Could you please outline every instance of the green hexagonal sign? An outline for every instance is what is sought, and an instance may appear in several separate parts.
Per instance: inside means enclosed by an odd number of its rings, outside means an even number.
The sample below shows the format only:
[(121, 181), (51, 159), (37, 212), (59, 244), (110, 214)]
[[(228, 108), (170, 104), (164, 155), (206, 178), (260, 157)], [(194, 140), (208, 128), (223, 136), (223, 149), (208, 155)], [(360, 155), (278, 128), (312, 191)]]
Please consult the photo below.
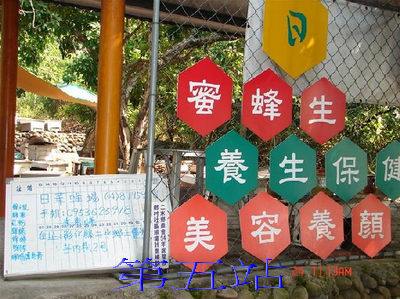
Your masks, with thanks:
[(316, 175), (316, 152), (310, 147), (302, 141), (296, 135), (292, 135), (270, 152), (270, 188), (278, 194), (293, 204), (295, 203), (315, 187), (317, 182)]
[(362, 189), (367, 185), (367, 154), (359, 147), (348, 138), (345, 138), (327, 152), (325, 159), (326, 186), (343, 200), (347, 202), (357, 194)]
[(229, 204), (233, 205), (246, 195), (257, 187), (258, 179), (258, 149), (236, 132), (232, 130), (212, 144), (206, 150), (206, 189), (213, 193), (220, 198)]
[(388, 145), (382, 150), (377, 154), (376, 177), (376, 184), (379, 189), (386, 195), (393, 200), (394, 200), (400, 197), (400, 142), (394, 141)]

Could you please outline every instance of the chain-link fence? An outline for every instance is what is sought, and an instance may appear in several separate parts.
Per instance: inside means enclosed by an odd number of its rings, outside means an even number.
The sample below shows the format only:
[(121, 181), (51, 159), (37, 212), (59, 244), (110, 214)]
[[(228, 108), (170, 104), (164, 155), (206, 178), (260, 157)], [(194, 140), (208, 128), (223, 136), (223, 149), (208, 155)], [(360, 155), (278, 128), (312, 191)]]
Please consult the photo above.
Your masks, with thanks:
[[(293, 79), (262, 51), (262, 29), (265, 2), (261, 0), (239, 1), (209, 1), (161, 1), (160, 16), (160, 40), (158, 82), (155, 124), (155, 171), (167, 173), (173, 211), (196, 194), (200, 194), (227, 212), (229, 251), (221, 260), (224, 264), (218, 266), (219, 270), (227, 265), (238, 264), (238, 258), (246, 265), (263, 263), (242, 248), (239, 218), (239, 210), (260, 191), (264, 191), (276, 197), (289, 208), (291, 243), (274, 261), (283, 265), (294, 263), (300, 264), (319, 259), (316, 255), (301, 245), (299, 234), (299, 209), (321, 190), (332, 197), (344, 208), (344, 241), (330, 256), (329, 261), (356, 258), (366, 255), (351, 243), (351, 210), (369, 193), (375, 194), (391, 211), (392, 241), (377, 256), (382, 257), (398, 254), (400, 249), (400, 201), (387, 198), (375, 185), (376, 154), (393, 140), (399, 140), (400, 96), (400, 16), (395, 10), (399, 8), (398, 2), (375, 2), (380, 8), (344, 1), (320, 1), (329, 10), (328, 19), (327, 57), (303, 75)], [(270, 151), (294, 133), (317, 152), (317, 169), (324, 169), (325, 153), (346, 136), (368, 153), (368, 185), (349, 201), (345, 202), (326, 188), (323, 170), (318, 176), (318, 186), (293, 205), (269, 188), (269, 169)], [(176, 113), (178, 74), (207, 56), (233, 79), (232, 116), (230, 120), (203, 138), (178, 118)], [(258, 187), (232, 207), (207, 190), (204, 179), (205, 167), (205, 148), (231, 130), (235, 130), (259, 149), (258, 169)], [(289, 127), (266, 142), (241, 124), (241, 107), (244, 83), (267, 69), (271, 68), (293, 88), (293, 121)], [(318, 144), (300, 129), (300, 114), (301, 94), (307, 87), (324, 77), (346, 94), (346, 128), (323, 145)], [(145, 153), (145, 149), (136, 149), (130, 167), (141, 172), (141, 158)]]

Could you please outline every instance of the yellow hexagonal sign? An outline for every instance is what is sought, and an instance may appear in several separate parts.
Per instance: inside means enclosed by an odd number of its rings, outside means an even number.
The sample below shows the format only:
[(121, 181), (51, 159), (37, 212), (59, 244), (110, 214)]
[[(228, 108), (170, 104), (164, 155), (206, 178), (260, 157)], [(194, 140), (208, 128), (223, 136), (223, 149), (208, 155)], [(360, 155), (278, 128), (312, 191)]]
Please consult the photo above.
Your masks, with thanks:
[(263, 51), (293, 78), (296, 78), (325, 59), (327, 52), (328, 14), (328, 9), (318, 0), (266, 0), (265, 4), (263, 36)]

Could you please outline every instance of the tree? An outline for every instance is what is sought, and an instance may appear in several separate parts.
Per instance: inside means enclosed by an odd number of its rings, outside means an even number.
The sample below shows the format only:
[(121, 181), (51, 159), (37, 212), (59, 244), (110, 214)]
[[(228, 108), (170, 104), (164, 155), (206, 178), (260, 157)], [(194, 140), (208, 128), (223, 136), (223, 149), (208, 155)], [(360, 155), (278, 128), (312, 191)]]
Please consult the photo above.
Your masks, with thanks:
[[(63, 71), (63, 81), (83, 83), (89, 89), (96, 91), (97, 81), (100, 25), (99, 13), (91, 11), (84, 11), (68, 7), (62, 7), (52, 4), (23, 2), (20, 37), (21, 48), (20, 59), (24, 65), (34, 71), (38, 69), (38, 64), (46, 59), (45, 50), (48, 44), (58, 44), (62, 59), (70, 59)], [(126, 166), (129, 162), (131, 148), (141, 147), (145, 145), (148, 122), (149, 92), (149, 65), (150, 39), (151, 35), (149, 22), (126, 18), (124, 42), (123, 89), (121, 103), (120, 150)], [(169, 78), (174, 77), (181, 66), (189, 66), (193, 61), (202, 59), (207, 53), (226, 59), (211, 46), (216, 45), (221, 50), (229, 45), (230, 41), (236, 41), (237, 38), (221, 34), (189, 28), (180, 28), (170, 25), (162, 25), (160, 32), (159, 82), (170, 86)], [(164, 100), (157, 108), (172, 107), (175, 99), (174, 92), (161, 88), (159, 98)], [(168, 136), (162, 136), (163, 128), (157, 133), (160, 138), (168, 138), (172, 141), (177, 136), (173, 126), (168, 128)], [(171, 108), (167, 108), (172, 112), (165, 115), (164, 121), (171, 122), (174, 117)], [(90, 133), (95, 134), (93, 128)], [(226, 43), (217, 45), (222, 41)], [(229, 47), (235, 47), (234, 43)]]

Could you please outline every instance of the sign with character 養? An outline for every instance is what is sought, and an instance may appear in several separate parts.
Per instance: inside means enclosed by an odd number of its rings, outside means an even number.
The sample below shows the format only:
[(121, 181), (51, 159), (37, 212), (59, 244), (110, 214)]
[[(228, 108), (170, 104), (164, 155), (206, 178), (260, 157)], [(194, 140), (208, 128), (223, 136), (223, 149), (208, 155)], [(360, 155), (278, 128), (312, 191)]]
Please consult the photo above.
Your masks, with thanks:
[[(97, 270), (102, 271), (112, 269), (124, 258), (134, 261), (142, 259), (144, 226), (145, 174), (133, 175), (106, 175), (48, 178), (10, 179), (6, 186), (7, 191), (5, 237), (5, 257), (4, 278), (23, 276), (73, 272), (93, 271)], [(167, 185), (161, 176), (154, 176), (153, 181), (152, 202), (168, 214), (170, 207)], [(163, 231), (168, 241), (169, 231)]]

